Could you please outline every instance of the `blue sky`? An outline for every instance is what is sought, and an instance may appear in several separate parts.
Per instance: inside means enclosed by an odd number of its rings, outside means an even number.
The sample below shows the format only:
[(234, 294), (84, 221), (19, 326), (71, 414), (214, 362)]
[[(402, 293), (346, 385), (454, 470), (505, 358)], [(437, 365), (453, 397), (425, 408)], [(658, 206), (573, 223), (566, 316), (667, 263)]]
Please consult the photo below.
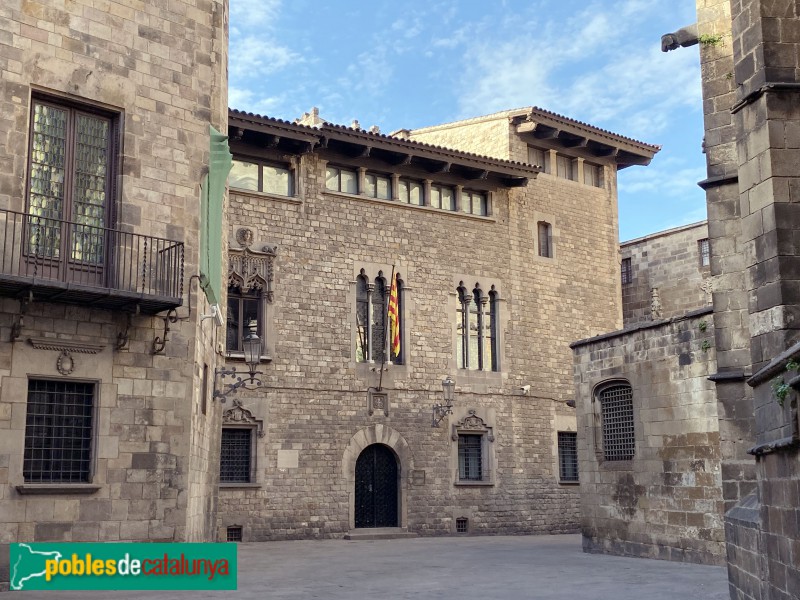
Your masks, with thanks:
[(316, 105), (325, 120), (348, 125), (357, 118), (363, 128), (378, 125), (382, 132), (426, 126), (532, 104), (663, 148), (649, 167), (629, 167), (619, 175), (620, 237), (624, 240), (706, 218), (704, 193), (695, 183), (705, 177), (705, 160), (700, 148), (703, 134), (698, 47), (661, 53), (660, 36), (695, 21), (694, 0), (385, 0), (322, 2), (318, 0), (230, 0), (231, 20), (229, 106), (291, 121)]

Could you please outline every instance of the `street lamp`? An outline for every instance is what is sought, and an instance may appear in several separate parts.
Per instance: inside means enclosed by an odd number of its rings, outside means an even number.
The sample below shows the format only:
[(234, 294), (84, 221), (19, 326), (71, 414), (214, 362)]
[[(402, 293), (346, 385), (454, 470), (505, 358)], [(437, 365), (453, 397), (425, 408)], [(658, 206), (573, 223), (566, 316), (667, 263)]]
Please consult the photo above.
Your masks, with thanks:
[[(263, 343), (257, 332), (257, 320), (251, 320), (248, 324), (248, 333), (241, 339), (245, 362), (248, 367), (248, 378), (237, 372), (236, 368), (219, 368), (215, 370), (215, 377), (213, 398), (226, 402), (228, 396), (243, 386), (246, 389), (255, 389), (262, 386), (262, 381), (255, 376), (263, 374), (257, 370), (260, 363)], [(223, 380), (228, 376), (237, 378), (235, 382), (227, 384)], [(217, 389), (217, 381), (218, 377), (223, 388), (222, 390)]]
[(437, 428), (446, 415), (452, 414), (455, 385), (454, 379), (453, 381), (449, 375), (442, 382), (444, 403), (437, 403), (433, 405), (432, 426), (433, 428)]

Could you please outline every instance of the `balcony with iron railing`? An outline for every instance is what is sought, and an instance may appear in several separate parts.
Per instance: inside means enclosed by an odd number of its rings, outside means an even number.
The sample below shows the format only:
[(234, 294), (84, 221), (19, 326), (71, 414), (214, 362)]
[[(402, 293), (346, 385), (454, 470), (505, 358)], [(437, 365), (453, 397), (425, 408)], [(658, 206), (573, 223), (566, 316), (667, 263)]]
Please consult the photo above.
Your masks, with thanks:
[(180, 242), (108, 228), (0, 209), (0, 296), (72, 304), (153, 314), (182, 305), (183, 291), (184, 244)]

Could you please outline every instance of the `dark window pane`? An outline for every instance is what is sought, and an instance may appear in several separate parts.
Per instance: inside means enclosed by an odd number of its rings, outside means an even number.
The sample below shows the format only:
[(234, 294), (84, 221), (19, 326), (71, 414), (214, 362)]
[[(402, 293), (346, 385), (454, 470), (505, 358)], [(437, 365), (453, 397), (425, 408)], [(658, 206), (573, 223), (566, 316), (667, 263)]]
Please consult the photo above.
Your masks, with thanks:
[(223, 428), (222, 433), (220, 463), (220, 483), (246, 483), (251, 482), (252, 476), (251, 470), (252, 456), (251, 440), (253, 430), (248, 428)]
[(228, 311), (226, 321), (226, 348), (230, 351), (236, 351), (240, 350), (240, 340), (241, 336), (240, 329), (240, 307), (241, 297), (234, 291), (229, 288), (228, 297)]
[(560, 476), (561, 481), (575, 482), (579, 481), (578, 472), (577, 433), (573, 432), (558, 432), (558, 444)]
[(482, 435), (458, 435), (459, 477), (460, 480), (475, 481), (480, 481), (483, 479), (482, 442)]
[(90, 478), (94, 393), (94, 384), (87, 383), (41, 380), (30, 380), (28, 387), (23, 475), (25, 482), (48, 483), (65, 483), (88, 482)]

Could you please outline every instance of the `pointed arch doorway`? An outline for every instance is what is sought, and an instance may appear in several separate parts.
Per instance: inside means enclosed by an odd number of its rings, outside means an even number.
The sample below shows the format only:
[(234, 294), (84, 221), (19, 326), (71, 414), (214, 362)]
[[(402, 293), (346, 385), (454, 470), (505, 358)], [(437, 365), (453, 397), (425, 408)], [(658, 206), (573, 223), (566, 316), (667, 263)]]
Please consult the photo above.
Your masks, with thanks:
[(397, 457), (389, 447), (378, 443), (367, 446), (358, 457), (355, 467), (355, 506), (354, 523), (356, 528), (399, 527), (399, 479), (400, 471)]

